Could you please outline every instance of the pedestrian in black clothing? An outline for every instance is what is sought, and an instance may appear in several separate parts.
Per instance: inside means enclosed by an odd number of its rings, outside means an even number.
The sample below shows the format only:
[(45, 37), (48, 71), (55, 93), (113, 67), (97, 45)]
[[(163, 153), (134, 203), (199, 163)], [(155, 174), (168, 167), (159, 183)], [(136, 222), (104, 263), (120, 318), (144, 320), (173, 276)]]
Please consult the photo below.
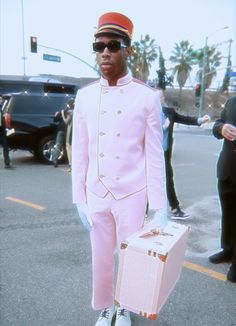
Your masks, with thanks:
[(71, 172), (72, 154), (72, 149), (71, 151), (72, 143), (72, 131), (73, 115), (74, 103), (74, 99), (70, 99), (67, 103), (66, 109), (62, 111), (62, 115), (66, 125), (66, 149), (68, 161), (69, 165), (68, 172)]
[(63, 114), (63, 110), (59, 110), (61, 111), (57, 111), (54, 116), (54, 122), (57, 122), (57, 127), (56, 142), (54, 148), (52, 149), (52, 153), (51, 160), (53, 161), (54, 167), (57, 167), (58, 165), (58, 161), (62, 155), (63, 149), (65, 148), (66, 132), (66, 124), (64, 120)]
[(228, 100), (221, 114), (220, 119), (216, 120), (213, 126), (213, 135), (219, 139), (224, 139), (223, 146), (218, 161), (217, 166), (218, 190), (222, 213), (221, 246), (223, 250), (209, 257), (210, 263), (219, 263), (231, 261), (232, 263), (227, 274), (227, 279), (232, 282), (236, 282), (236, 95)]
[(172, 214), (171, 219), (185, 219), (190, 216), (184, 212), (180, 207), (180, 204), (176, 194), (174, 183), (174, 175), (172, 166), (171, 161), (172, 157), (173, 139), (173, 135), (174, 123), (178, 123), (188, 125), (196, 125), (200, 126), (203, 123), (210, 121), (210, 117), (207, 115), (201, 118), (194, 117), (182, 115), (176, 112), (174, 108), (168, 107), (167, 106), (164, 101), (164, 94), (162, 90), (160, 90), (160, 97), (163, 111), (162, 115), (163, 131), (163, 144), (165, 159), (166, 175), (167, 191), (167, 195)]
[(5, 119), (2, 110), (2, 108), (0, 108), (0, 144), (1, 144), (3, 148), (3, 152), (5, 168), (8, 169), (12, 169), (13, 167), (11, 164), (10, 158), (9, 155), (9, 149), (7, 137), (7, 131)]

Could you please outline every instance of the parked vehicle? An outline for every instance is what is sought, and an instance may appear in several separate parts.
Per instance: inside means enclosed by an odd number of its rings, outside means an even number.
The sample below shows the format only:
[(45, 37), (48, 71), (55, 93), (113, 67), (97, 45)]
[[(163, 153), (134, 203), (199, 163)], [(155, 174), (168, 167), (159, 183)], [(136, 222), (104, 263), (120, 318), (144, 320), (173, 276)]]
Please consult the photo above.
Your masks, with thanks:
[(44, 163), (50, 163), (51, 149), (54, 146), (57, 126), (53, 119), (56, 111), (60, 110), (65, 107), (69, 99), (74, 98), (76, 94), (54, 93), (29, 93), (31, 94), (25, 93), (15, 93), (3, 95), (3, 112), (6, 122), (8, 128), (15, 131), (8, 138), (10, 148), (15, 150), (20, 149), (27, 150), (33, 153), (36, 157), (41, 159)]

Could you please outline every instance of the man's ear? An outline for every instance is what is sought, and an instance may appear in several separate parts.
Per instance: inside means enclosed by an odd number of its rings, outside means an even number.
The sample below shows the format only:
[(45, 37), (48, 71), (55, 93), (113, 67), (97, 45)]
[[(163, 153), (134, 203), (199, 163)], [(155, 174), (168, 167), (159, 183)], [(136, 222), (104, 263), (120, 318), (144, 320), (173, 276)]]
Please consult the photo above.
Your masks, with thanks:
[(126, 60), (132, 55), (133, 51), (132, 47), (130, 46), (131, 47), (127, 47), (126, 50)]
[(128, 47), (127, 50), (128, 56), (131, 56), (133, 52), (133, 50), (132, 46)]

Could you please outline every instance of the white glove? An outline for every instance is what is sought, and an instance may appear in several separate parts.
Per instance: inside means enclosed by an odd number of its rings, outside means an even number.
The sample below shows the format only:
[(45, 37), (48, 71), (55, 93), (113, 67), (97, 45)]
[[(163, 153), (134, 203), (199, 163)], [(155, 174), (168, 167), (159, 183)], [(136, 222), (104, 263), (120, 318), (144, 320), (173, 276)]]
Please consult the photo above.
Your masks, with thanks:
[(163, 129), (165, 130), (169, 127), (170, 123), (170, 121), (168, 117), (167, 116), (163, 125)]
[(204, 123), (212, 121), (211, 120), (211, 119), (209, 115), (204, 115), (203, 117), (199, 118), (198, 119), (198, 124), (200, 125)]
[(92, 225), (92, 221), (87, 204), (83, 203), (81, 204), (76, 204), (76, 205), (78, 212), (80, 218), (82, 223), (87, 230), (90, 231), (91, 231)]
[(152, 225), (152, 226), (161, 230), (166, 227), (168, 222), (167, 213), (167, 208), (162, 208), (164, 209), (161, 209), (154, 211), (154, 213), (150, 211), (149, 213), (148, 211), (148, 217), (147, 215), (148, 220), (148, 224)]

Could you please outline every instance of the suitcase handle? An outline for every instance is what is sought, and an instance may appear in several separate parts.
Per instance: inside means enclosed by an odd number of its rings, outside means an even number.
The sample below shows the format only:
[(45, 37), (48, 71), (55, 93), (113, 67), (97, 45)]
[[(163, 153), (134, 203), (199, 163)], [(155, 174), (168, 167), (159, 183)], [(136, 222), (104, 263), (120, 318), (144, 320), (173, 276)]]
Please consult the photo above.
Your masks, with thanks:
[(173, 234), (168, 233), (161, 231), (158, 229), (153, 229), (149, 231), (141, 235), (140, 234), (140, 238), (146, 238), (154, 236), (173, 236)]

